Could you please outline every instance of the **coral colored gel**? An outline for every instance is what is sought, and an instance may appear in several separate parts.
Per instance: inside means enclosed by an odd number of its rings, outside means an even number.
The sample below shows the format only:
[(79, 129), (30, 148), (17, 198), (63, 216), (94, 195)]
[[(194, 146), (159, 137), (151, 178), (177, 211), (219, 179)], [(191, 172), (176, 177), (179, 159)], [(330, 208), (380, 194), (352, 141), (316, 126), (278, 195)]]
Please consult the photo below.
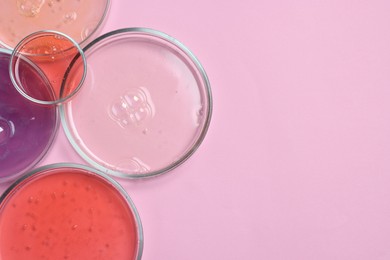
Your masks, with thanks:
[(85, 169), (68, 167), (59, 167), (39, 171), (20, 182), (4, 197), (0, 205), (0, 259), (4, 260), (49, 259), (109, 259), (122, 260), (136, 259), (138, 252), (138, 237), (136, 219), (128, 201), (120, 191), (110, 182), (106, 178)]

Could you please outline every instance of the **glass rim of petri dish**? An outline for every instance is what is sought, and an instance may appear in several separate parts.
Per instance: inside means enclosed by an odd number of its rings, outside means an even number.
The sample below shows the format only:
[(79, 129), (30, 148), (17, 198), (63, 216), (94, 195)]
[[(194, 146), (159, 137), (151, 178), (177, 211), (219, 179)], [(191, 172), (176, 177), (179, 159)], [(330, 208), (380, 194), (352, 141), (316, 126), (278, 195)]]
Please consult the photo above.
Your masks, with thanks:
[(24, 187), (18, 187), (21, 185), (25, 185), (29, 183), (29, 179), (33, 178), (37, 175), (54, 174), (57, 173), (50, 173), (50, 171), (60, 170), (65, 168), (82, 171), (84, 175), (86, 171), (91, 176), (96, 176), (105, 182), (113, 187), (122, 197), (125, 201), (131, 212), (134, 218), (134, 223), (136, 227), (137, 237), (137, 247), (136, 260), (141, 260), (143, 252), (144, 244), (144, 239), (143, 228), (140, 216), (136, 207), (130, 196), (124, 188), (117, 181), (106, 174), (92, 167), (85, 165), (74, 163), (53, 163), (55, 164), (50, 164), (39, 167), (28, 172), (18, 178), (1, 194), (0, 199), (0, 215), (3, 210), (3, 204), (11, 195), (11, 197), (18, 191)]
[[(107, 16), (108, 13), (111, 7), (111, 0), (105, 0), (105, 5), (103, 13), (96, 25), (91, 31), (92, 32), (88, 34), (88, 36), (79, 42), (76, 42), (81, 46), (87, 44), (103, 25), (105, 23)], [(13, 50), (16, 47), (12, 47), (0, 39), (0, 47), (3, 47), (7, 49)], [(43, 28), (41, 29), (35, 31), (42, 31), (45, 29)]]
[[(24, 97), (30, 101), (43, 105), (57, 105), (66, 102), (70, 99), (75, 96), (82, 86), (87, 74), (87, 64), (83, 49), (81, 47), (74, 39), (62, 32), (53, 30), (42, 30), (30, 34), (24, 37), (15, 47), (12, 51), (9, 67), (9, 72), (11, 80), (13, 85), (20, 94)], [(67, 49), (63, 50), (62, 53), (68, 52), (75, 47), (78, 53), (77, 53), (70, 63), (70, 67), (81, 57), (83, 65), (83, 72), (79, 83), (77, 87), (69, 94), (64, 97), (59, 97), (52, 100), (41, 100), (33, 97), (24, 91), (20, 81), (17, 77), (18, 73), (14, 71), (14, 63), (19, 63), (18, 59), (28, 60), (29, 57), (35, 58), (43, 57), (41, 58), (49, 57), (53, 55), (53, 53), (41, 53), (35, 54), (27, 53), (19, 54), (19, 49), (23, 49), (24, 44), (26, 44), (41, 37), (52, 36), (56, 37), (60, 37), (64, 38), (73, 45)], [(61, 80), (61, 89), (65, 88), (64, 87), (63, 83), (65, 80), (65, 76), (69, 70), (67, 68), (63, 73), (64, 75)], [(55, 51), (54, 54), (58, 54)]]
[[(54, 117), (55, 119), (50, 136), (45, 147), (42, 151), (29, 165), (22, 169), (17, 172), (13, 173), (6, 177), (0, 177), (0, 183), (7, 183), (13, 181), (18, 178), (26, 172), (30, 170), (37, 165), (43, 160), (53, 147), (53, 143), (55, 140), (58, 133), (58, 129), (60, 122), (59, 110), (57, 107), (53, 107), (54, 111)], [(50, 84), (48, 80), (40, 69), (33, 63), (27, 60), (23, 62), (25, 62), (30, 66), (42, 77), (42, 81)], [(0, 54), (5, 54), (9, 56), (11, 60), (12, 51), (4, 48), (0, 48)], [(38, 106), (39, 105), (35, 103), (31, 103), (34, 104)]]
[[(120, 36), (131, 34), (150, 37), (157, 39), (164, 43), (171, 45), (178, 49), (181, 53), (176, 55), (181, 55), (190, 62), (193, 70), (197, 73), (202, 84), (205, 97), (204, 98), (207, 107), (207, 111), (204, 115), (205, 120), (202, 124), (200, 132), (194, 142), (189, 149), (182, 153), (178, 159), (167, 165), (156, 170), (140, 173), (128, 173), (111, 167), (109, 163), (101, 163), (88, 154), (89, 149), (83, 149), (76, 137), (72, 132), (72, 125), (67, 121), (72, 121), (72, 117), (67, 114), (67, 107), (73, 102), (69, 102), (60, 107), (60, 118), (65, 133), (69, 141), (77, 153), (90, 165), (101, 171), (113, 176), (126, 179), (135, 179), (146, 178), (160, 175), (171, 171), (183, 163), (192, 156), (199, 147), (205, 138), (211, 122), (213, 102), (211, 89), (209, 80), (205, 70), (198, 59), (189, 48), (175, 38), (163, 32), (151, 28), (135, 27), (116, 29), (97, 38), (82, 49), (87, 57), (89, 51), (95, 52), (94, 47), (99, 48), (99, 44), (110, 44), (117, 40), (121, 40)], [(148, 43), (155, 43), (151, 38)], [(162, 46), (168, 49), (173, 47)], [(200, 87), (198, 82), (197, 86)]]

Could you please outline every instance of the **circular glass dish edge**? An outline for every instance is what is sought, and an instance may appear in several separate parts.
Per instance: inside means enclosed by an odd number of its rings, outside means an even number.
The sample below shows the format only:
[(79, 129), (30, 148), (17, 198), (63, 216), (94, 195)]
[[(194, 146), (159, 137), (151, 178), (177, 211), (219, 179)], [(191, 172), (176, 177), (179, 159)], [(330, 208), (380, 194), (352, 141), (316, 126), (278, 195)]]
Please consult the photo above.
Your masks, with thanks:
[(105, 34), (97, 38), (83, 48), (84, 53), (95, 45), (101, 41), (114, 35), (125, 33), (138, 33), (152, 35), (168, 42), (179, 48), (193, 63), (198, 71), (205, 86), (206, 100), (208, 104), (208, 109), (204, 125), (196, 141), (187, 152), (176, 161), (161, 169), (147, 173), (139, 174), (131, 174), (125, 173), (104, 167), (95, 161), (86, 154), (83, 151), (79, 146), (73, 136), (66, 122), (65, 104), (60, 104), (60, 118), (65, 134), (75, 151), (88, 163), (93, 167), (107, 174), (117, 177), (127, 179), (139, 179), (157, 176), (171, 171), (183, 163), (194, 154), (193, 153), (199, 148), (207, 133), (211, 121), (213, 106), (212, 94), (209, 80), (205, 70), (195, 55), (182, 43), (175, 38), (163, 32), (154, 29), (139, 27), (132, 27), (130, 28), (125, 28), (112, 31)]
[(143, 252), (144, 244), (144, 239), (142, 222), (137, 209), (129, 194), (126, 191), (116, 180), (105, 174), (100, 171), (88, 166), (80, 164), (74, 163), (55, 163), (36, 168), (30, 171), (19, 177), (1, 194), (0, 199), (0, 206), (3, 202), (11, 192), (26, 180), (36, 174), (38, 174), (43, 171), (59, 168), (69, 168), (78, 169), (90, 172), (97, 175), (102, 178), (114, 187), (124, 198), (128, 204), (134, 216), (135, 224), (137, 225), (138, 239), (137, 257), (136, 260), (141, 260)]
[[(12, 51), (9, 67), (9, 71), (11, 80), (15, 88), (22, 96), (28, 100), (37, 104), (44, 105), (57, 105), (65, 102), (73, 98), (77, 93), (80, 89), (86, 77), (87, 69), (87, 64), (85, 56), (82, 48), (80, 44), (79, 44), (73, 39), (69, 36), (59, 31), (51, 30), (41, 30), (28, 35), (23, 38), (15, 47)], [(22, 50), (24, 41), (30, 40), (32, 38), (31, 40), (36, 40), (33, 37), (42, 37), (41, 34), (46, 34), (50, 35), (51, 34), (60, 36), (65, 38), (70, 41), (73, 45), (78, 51), (79, 53), (75, 56), (73, 60), (75, 60), (80, 56), (84, 65), (84, 69), (83, 74), (78, 85), (68, 96), (64, 97), (60, 97), (52, 101), (42, 100), (37, 99), (24, 92), (21, 86), (19, 86), (18, 81), (15, 77), (13, 70), (14, 57), (19, 55), (17, 49), (21, 48)], [(22, 54), (21, 58), (26, 59)], [(45, 54), (38, 54), (43, 56), (47, 54)]]
[[(0, 183), (6, 183), (14, 181), (27, 172), (31, 170), (39, 164), (47, 155), (53, 147), (53, 144), (58, 134), (58, 130), (60, 122), (59, 108), (55, 107), (55, 114), (56, 122), (55, 122), (52, 134), (49, 140), (48, 141), (47, 145), (43, 151), (29, 166), (22, 170), (12, 175), (8, 176), (4, 178), (0, 178)], [(2, 53), (10, 55), (10, 60), (12, 55), (12, 50), (0, 47), (0, 53)], [(35, 65), (31, 63), (29, 64), (33, 66), (33, 67), (37, 69)], [(27, 102), (32, 102), (27, 99), (26, 97), (26, 99)], [(44, 72), (41, 72), (38, 68), (40, 74)], [(34, 104), (38, 105), (40, 104), (36, 103)], [(18, 93), (20, 93), (19, 90)], [(16, 86), (11, 86), (14, 87)]]
[[(106, 4), (104, 10), (104, 11), (99, 21), (91, 32), (86, 38), (79, 42), (77, 42), (80, 46), (84, 46), (88, 44), (93, 38), (93, 37), (103, 25), (107, 19), (107, 15), (111, 7), (111, 0), (106, 0)], [(9, 50), (13, 50), (14, 48), (10, 46), (0, 39), (0, 48), (8, 49)], [(41, 29), (44, 30), (44, 28)]]

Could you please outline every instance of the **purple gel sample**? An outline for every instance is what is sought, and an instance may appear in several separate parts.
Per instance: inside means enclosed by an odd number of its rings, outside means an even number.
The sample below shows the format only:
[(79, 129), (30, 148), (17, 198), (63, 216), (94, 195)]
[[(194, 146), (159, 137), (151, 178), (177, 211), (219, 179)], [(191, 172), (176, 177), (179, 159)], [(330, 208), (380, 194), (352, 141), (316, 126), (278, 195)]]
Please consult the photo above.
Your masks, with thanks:
[[(45, 154), (54, 138), (57, 126), (57, 108), (54, 106), (45, 106), (34, 103), (25, 98), (14, 88), (9, 75), (9, 63), (11, 55), (9, 51), (0, 49), (0, 181), (6, 181), (12, 179), (35, 165)], [(49, 83), (43, 75), (32, 65), (23, 61), (19, 77), (25, 87), (47, 99), (53, 96)]]

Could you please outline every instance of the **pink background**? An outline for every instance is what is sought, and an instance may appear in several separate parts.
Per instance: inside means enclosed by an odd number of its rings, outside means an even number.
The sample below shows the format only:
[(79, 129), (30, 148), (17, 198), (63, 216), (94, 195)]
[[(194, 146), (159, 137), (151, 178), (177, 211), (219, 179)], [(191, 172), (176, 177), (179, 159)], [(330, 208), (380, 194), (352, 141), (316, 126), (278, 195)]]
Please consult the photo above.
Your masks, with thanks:
[[(198, 57), (207, 71), (212, 86), (214, 101), (214, 113), (208, 135), (198, 151), (186, 163), (169, 174), (142, 181), (120, 181), (135, 202), (144, 226), (145, 244), (143, 260), (197, 259), (336, 260), (390, 260), (390, 2), (386, 0), (294, 0), (241, 0), (221, 1), (189, 0), (141, 1), (113, 0), (110, 12), (101, 33), (124, 27), (148, 27), (164, 31), (187, 45)], [(44, 164), (67, 161), (82, 162), (74, 152), (61, 131)]]

